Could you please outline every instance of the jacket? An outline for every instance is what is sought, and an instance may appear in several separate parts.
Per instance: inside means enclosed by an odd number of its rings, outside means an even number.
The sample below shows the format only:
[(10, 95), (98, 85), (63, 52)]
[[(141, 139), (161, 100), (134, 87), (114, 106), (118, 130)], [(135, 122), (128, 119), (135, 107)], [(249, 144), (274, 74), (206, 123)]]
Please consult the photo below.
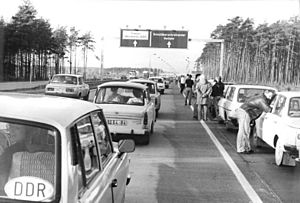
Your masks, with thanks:
[(269, 112), (271, 111), (271, 107), (269, 106), (268, 101), (264, 94), (251, 98), (248, 100), (243, 104), (242, 104), (240, 108), (246, 111), (249, 115), (251, 120), (254, 120), (258, 118), (262, 113), (263, 112)]

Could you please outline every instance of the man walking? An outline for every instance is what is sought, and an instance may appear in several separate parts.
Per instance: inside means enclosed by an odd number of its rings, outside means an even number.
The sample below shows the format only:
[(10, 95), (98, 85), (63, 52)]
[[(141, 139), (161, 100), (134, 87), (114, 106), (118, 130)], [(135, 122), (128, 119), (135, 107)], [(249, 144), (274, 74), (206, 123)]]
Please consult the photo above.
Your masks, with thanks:
[(189, 105), (191, 105), (192, 91), (192, 87), (193, 89), (194, 82), (191, 78), (191, 74), (190, 76), (189, 74), (185, 82), (186, 94), (185, 101), (185, 105), (187, 105), (187, 101)]
[(181, 75), (180, 80), (180, 93), (182, 94), (185, 87), (185, 76), (183, 75)]
[(262, 112), (270, 112), (271, 110), (268, 100), (272, 100), (271, 99), (273, 95), (273, 92), (268, 90), (264, 90), (266, 91), (261, 95), (251, 98), (243, 104), (242, 103), (241, 107), (236, 110), (238, 121), (239, 128), (238, 131), (236, 145), (237, 143), (237, 153), (241, 153), (246, 154), (252, 153), (254, 151), (251, 149), (250, 140), (250, 130), (251, 132), (250, 122), (255, 120), (259, 117)]

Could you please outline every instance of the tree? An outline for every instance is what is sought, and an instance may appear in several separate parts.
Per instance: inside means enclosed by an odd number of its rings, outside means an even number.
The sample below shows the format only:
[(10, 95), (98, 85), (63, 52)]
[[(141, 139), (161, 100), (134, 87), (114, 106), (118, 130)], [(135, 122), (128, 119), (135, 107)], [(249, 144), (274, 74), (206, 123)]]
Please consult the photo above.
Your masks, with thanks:
[(82, 47), (83, 55), (83, 66), (84, 70), (83, 75), (84, 79), (86, 79), (86, 75), (87, 61), (87, 56), (88, 50), (92, 50), (93, 52), (94, 48), (94, 44), (95, 42), (90, 32), (87, 32), (87, 33), (78, 38), (79, 42), (79, 43)]

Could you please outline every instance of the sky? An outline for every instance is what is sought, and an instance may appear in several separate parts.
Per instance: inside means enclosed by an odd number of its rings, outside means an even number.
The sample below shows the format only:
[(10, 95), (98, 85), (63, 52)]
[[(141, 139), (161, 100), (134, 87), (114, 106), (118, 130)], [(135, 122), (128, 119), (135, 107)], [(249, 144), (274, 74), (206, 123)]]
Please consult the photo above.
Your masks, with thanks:
[[(299, 0), (190, 0), (159, 0), (149, 1), (141, 0), (139, 1), (127, 0), (120, 1), (114, 0), (30, 0), (37, 11), (37, 16), (49, 20), (52, 27), (54, 29), (60, 26), (66, 26), (69, 28), (73, 26), (83, 34), (90, 31), (96, 42), (94, 52), (90, 52), (88, 58), (88, 67), (100, 67), (100, 63), (95, 56), (101, 56), (101, 51), (103, 51), (104, 68), (115, 67), (130, 67), (134, 68), (145, 67), (161, 68), (165, 70), (180, 73), (185, 73), (193, 69), (195, 61), (200, 56), (205, 43), (200, 39), (209, 39), (211, 32), (220, 24), (225, 25), (230, 19), (240, 15), (243, 19), (252, 18), (256, 26), (263, 23), (273, 23), (279, 20), (286, 20), (299, 14)], [(187, 30), (189, 38), (193, 40), (188, 43), (188, 49), (135, 48), (128, 48), (120, 47), (120, 29), (127, 29)], [(12, 16), (16, 14), (19, 6), (23, 4), (23, 0), (0, 0), (1, 5), (0, 10), (0, 14), (6, 22), (9, 22)], [(78, 66), (82, 65), (81, 58), (82, 54), (78, 52)]]

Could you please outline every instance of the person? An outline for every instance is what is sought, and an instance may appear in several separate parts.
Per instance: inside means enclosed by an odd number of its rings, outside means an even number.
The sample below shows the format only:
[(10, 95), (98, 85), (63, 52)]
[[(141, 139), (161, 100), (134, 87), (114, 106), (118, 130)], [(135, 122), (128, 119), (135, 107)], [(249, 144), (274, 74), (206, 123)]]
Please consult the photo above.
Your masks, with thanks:
[(199, 78), (199, 81), (196, 86), (197, 97), (198, 111), (198, 120), (203, 120), (207, 121), (208, 107), (209, 97), (211, 93), (212, 89), (211, 84), (207, 81), (206, 77), (202, 74)]
[(132, 91), (134, 97), (130, 98), (127, 102), (127, 104), (142, 104), (143, 102), (143, 94), (142, 90), (137, 89), (133, 89), (133, 93)]
[(183, 75), (181, 75), (180, 80), (180, 93), (182, 94), (184, 90), (185, 86), (185, 76)]
[(273, 96), (273, 92), (268, 90), (265, 90), (263, 94), (253, 97), (249, 99), (236, 110), (238, 121), (239, 128), (238, 129), (236, 144), (237, 144), (237, 153), (248, 154), (254, 152), (251, 148), (250, 140), (251, 124), (253, 122), (259, 117), (262, 112), (269, 112), (271, 111), (271, 107), (269, 106), (270, 100), (271, 100)]
[(195, 82), (191, 79), (191, 75), (188, 75), (188, 76), (185, 82), (186, 94), (185, 101), (185, 105), (187, 105), (187, 102), (190, 106), (191, 104), (192, 94), (192, 90), (194, 83)]
[(118, 87), (111, 87), (111, 92), (112, 92), (110, 96), (109, 96), (107, 100), (110, 101), (116, 102), (120, 103), (122, 100), (121, 95), (120, 95), (116, 92), (118, 92)]
[(224, 83), (222, 81), (221, 76), (214, 78), (214, 85), (212, 87), (212, 95), (211, 93), (212, 99), (212, 111), (213, 117), (218, 118), (219, 114), (218, 103), (222, 96), (223, 96), (224, 88)]

